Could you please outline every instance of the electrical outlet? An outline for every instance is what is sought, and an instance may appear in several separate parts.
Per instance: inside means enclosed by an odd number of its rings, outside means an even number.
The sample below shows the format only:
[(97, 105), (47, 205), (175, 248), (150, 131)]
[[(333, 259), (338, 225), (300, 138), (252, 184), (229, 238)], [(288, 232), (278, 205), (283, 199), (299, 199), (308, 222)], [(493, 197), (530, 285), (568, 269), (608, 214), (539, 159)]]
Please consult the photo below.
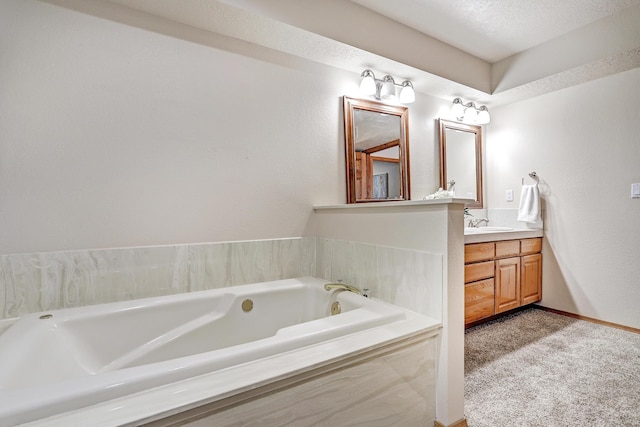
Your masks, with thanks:
[(632, 183), (631, 186), (631, 198), (640, 198), (640, 183)]
[(514, 200), (514, 196), (513, 191), (512, 189), (509, 189), (505, 191), (505, 199), (507, 202), (511, 202)]

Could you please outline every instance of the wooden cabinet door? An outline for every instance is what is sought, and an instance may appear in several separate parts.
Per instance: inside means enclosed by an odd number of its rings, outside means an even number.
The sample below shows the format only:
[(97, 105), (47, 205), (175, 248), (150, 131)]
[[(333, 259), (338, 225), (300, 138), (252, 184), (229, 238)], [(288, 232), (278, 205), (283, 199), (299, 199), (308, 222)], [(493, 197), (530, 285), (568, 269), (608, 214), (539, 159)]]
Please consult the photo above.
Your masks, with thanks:
[(495, 261), (495, 310), (496, 314), (515, 308), (520, 307), (520, 257), (501, 259)]
[(494, 278), (483, 280), (465, 285), (465, 324), (467, 324), (494, 315)]
[(542, 296), (542, 255), (538, 253), (539, 254), (529, 255), (521, 257), (521, 305), (529, 304), (535, 302), (540, 301)]

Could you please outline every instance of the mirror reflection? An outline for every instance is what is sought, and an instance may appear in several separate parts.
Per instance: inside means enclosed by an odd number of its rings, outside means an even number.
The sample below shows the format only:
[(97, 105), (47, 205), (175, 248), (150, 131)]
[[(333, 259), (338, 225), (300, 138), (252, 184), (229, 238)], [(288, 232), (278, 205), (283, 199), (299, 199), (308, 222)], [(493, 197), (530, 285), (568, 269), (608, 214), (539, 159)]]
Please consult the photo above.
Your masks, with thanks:
[(409, 196), (408, 157), (408, 118), (408, 107), (387, 105), (381, 103), (344, 97), (345, 131), (345, 141), (347, 165), (347, 203), (380, 201), (407, 200)]
[(466, 124), (440, 119), (439, 124), (440, 154), (441, 154), (440, 183), (441, 188), (455, 191), (455, 197), (473, 199), (473, 203), (466, 204), (467, 207), (476, 208), (483, 208), (482, 177), (482, 130), (480, 126)]

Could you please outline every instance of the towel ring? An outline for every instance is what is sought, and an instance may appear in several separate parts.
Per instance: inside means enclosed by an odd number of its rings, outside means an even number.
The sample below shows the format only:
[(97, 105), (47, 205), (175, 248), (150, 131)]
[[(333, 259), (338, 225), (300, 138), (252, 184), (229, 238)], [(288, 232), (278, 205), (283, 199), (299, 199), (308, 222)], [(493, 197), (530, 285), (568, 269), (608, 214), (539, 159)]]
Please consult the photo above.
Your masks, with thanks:
[[(534, 171), (533, 171), (529, 173), (529, 176), (536, 181), (535, 184), (538, 185), (539, 183), (539, 177), (538, 177), (536, 172)], [(522, 185), (524, 185), (524, 178), (522, 178)]]

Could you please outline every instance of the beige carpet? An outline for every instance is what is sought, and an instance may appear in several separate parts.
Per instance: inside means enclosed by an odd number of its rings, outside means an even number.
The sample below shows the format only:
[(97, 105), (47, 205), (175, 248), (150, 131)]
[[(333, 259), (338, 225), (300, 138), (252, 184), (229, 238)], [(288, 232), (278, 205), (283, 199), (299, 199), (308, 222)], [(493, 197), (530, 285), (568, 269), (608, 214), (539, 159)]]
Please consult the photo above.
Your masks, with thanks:
[(465, 336), (465, 413), (469, 427), (527, 427), (531, 426), (586, 427), (640, 427), (640, 334), (629, 332), (531, 308), (494, 321), (468, 329)]

